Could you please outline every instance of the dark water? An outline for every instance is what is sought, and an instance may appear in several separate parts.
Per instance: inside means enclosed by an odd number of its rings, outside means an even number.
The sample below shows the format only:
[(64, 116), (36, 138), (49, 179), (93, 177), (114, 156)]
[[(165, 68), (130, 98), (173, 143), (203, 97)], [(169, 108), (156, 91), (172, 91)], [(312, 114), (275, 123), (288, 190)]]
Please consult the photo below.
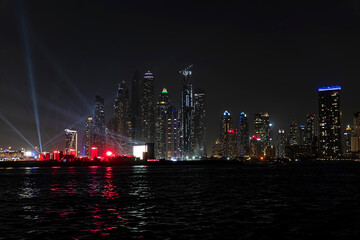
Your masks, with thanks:
[(264, 165), (260, 166), (215, 165), (107, 167), (15, 168), (0, 168), (0, 239), (91, 239), (95, 238), (126, 239), (314, 239), (360, 239), (360, 164), (324, 164), (281, 166)]

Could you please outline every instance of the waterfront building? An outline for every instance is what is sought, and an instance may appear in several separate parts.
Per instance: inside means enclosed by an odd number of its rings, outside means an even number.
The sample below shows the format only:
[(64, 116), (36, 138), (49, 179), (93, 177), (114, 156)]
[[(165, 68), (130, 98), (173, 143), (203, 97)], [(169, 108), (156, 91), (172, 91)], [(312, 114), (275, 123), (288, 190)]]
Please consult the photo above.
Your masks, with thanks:
[(164, 88), (159, 96), (158, 100), (156, 104), (156, 125), (155, 123), (156, 128), (155, 147), (156, 157), (160, 159), (164, 159), (167, 158), (166, 143), (167, 145), (167, 134), (168, 120), (168, 116), (167, 111), (169, 110), (170, 102), (170, 98), (168, 92), (166, 88)]
[(263, 153), (264, 154), (265, 153), (265, 149), (267, 146), (271, 146), (270, 126), (270, 120), (269, 115), (266, 111), (265, 113), (256, 113), (254, 117), (254, 131), (255, 135), (259, 135), (260, 140), (259, 145), (260, 143), (261, 150)]
[(180, 140), (181, 144), (180, 148), (182, 149), (182, 158), (185, 159), (192, 157), (194, 148), (193, 143), (194, 145), (194, 100), (193, 89), (191, 81), (192, 73), (193, 66), (192, 65), (187, 68), (179, 72), (182, 76), (182, 84), (181, 107), (181, 131)]
[(315, 127), (315, 119), (316, 115), (314, 114), (308, 114), (306, 117), (306, 126), (305, 141), (305, 145), (310, 146), (312, 146), (314, 141), (314, 137), (316, 136)]
[(277, 157), (280, 158), (285, 158), (286, 156), (286, 151), (287, 141), (287, 137), (284, 129), (279, 129), (279, 131), (277, 141)]
[(259, 159), (263, 157), (264, 155), (264, 150), (262, 148), (263, 143), (262, 142), (260, 138), (259, 134), (256, 134), (252, 136), (250, 140), (250, 156), (251, 158), (255, 158)]
[(289, 145), (292, 146), (300, 145), (300, 131), (298, 123), (296, 121), (292, 121), (290, 126), (289, 141)]
[(196, 89), (194, 92), (194, 155), (197, 156), (202, 157), (206, 157), (207, 155), (206, 142), (206, 117), (205, 92), (201, 89)]
[(149, 71), (144, 75), (143, 83), (142, 96), (140, 113), (141, 129), (142, 134), (141, 135), (141, 140), (147, 143), (154, 143), (155, 127), (155, 108), (154, 85), (154, 78), (153, 74)]
[(65, 129), (65, 154), (69, 155), (71, 154), (75, 156), (75, 157), (77, 156), (78, 148), (78, 136), (77, 131), (70, 129)]
[(101, 96), (96, 96), (95, 99), (94, 115), (93, 120), (93, 145), (97, 147), (99, 156), (103, 154), (105, 146), (106, 137), (105, 136), (105, 113), (104, 100)]
[(131, 117), (131, 109), (130, 105), (129, 92), (127, 88), (126, 84), (123, 80), (123, 82), (118, 84), (118, 87), (114, 103), (114, 116), (115, 130), (115, 134), (117, 134), (117, 147), (116, 152), (123, 154), (128, 154), (132, 151), (131, 146), (131, 141), (134, 136), (134, 130)]
[(178, 116), (179, 118), (178, 112), (174, 106), (170, 106), (167, 111), (167, 117), (166, 138), (166, 148), (167, 158), (168, 160), (175, 159), (179, 158), (179, 141), (178, 137), (179, 129), (179, 121)]
[(140, 112), (140, 96), (141, 88), (140, 90), (141, 85), (139, 73), (140, 72), (136, 71), (132, 79), (131, 84), (131, 102), (130, 100), (131, 105), (131, 109), (132, 123), (134, 130), (133, 129), (134, 139), (141, 139), (141, 133)]
[(246, 113), (242, 112), (241, 113), (238, 120), (238, 128), (237, 126), (238, 137), (237, 141), (238, 149), (239, 156), (247, 156), (249, 155), (250, 147), (249, 127), (248, 118)]
[(90, 157), (90, 154), (91, 148), (93, 144), (93, 118), (89, 116), (85, 123), (85, 133), (84, 131), (85, 139), (85, 156)]
[(349, 157), (351, 156), (351, 142), (352, 134), (352, 130), (350, 126), (351, 125), (347, 125), (346, 129), (345, 130), (343, 136), (344, 134), (343, 140), (344, 138), (344, 156)]
[(237, 154), (237, 148), (236, 144), (237, 136), (236, 131), (232, 126), (232, 121), (230, 113), (227, 111), (225, 111), (222, 116), (221, 118), (220, 125), (220, 135), (219, 140), (220, 138), (220, 145), (221, 153), (222, 157), (234, 159), (232, 158), (236, 158)]
[(340, 96), (341, 86), (332, 86), (330, 87), (324, 87), (318, 89), (319, 111), (319, 133), (320, 147), (319, 152), (321, 157), (329, 159), (334, 159), (338, 158), (342, 155), (341, 146), (341, 117), (340, 100)]
[(354, 115), (353, 124), (354, 124), (353, 129), (353, 133), (351, 139), (351, 152), (352, 152), (354, 156), (359, 157), (360, 149), (360, 112), (356, 112)]

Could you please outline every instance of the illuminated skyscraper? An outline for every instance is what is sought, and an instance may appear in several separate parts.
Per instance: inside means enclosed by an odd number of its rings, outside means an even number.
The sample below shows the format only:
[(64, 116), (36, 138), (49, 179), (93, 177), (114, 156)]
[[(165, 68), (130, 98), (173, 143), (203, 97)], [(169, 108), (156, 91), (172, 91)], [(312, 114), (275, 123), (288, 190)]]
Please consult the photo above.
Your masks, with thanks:
[(331, 87), (318, 88), (319, 104), (319, 112), (320, 150), (320, 156), (324, 158), (328, 158), (332, 159), (340, 157), (342, 152), (341, 149), (341, 119), (340, 100), (340, 96), (341, 86), (331, 86)]
[(247, 115), (243, 112), (242, 112), (239, 117), (238, 122), (238, 126), (237, 130), (238, 132), (238, 140), (237, 140), (239, 155), (242, 156), (248, 156), (249, 154), (250, 148), (249, 127)]
[(315, 134), (315, 114), (308, 114), (306, 117), (306, 129), (305, 138), (305, 142), (304, 144), (308, 146), (312, 146), (314, 141)]
[(350, 157), (351, 155), (351, 142), (352, 134), (352, 130), (350, 126), (351, 125), (347, 125), (347, 126), (344, 133), (344, 156)]
[(102, 155), (104, 150), (106, 138), (105, 135), (105, 115), (104, 100), (101, 96), (96, 96), (95, 99), (94, 115), (93, 120), (93, 145), (97, 147), (98, 149), (98, 155)]
[(154, 143), (155, 127), (155, 109), (154, 86), (154, 79), (153, 75), (149, 70), (145, 75), (143, 81), (143, 87), (141, 105), (141, 111), (140, 115), (141, 122), (142, 140), (147, 143)]
[(284, 129), (279, 129), (278, 137), (277, 144), (278, 142), (277, 152), (277, 156), (280, 158), (285, 158), (286, 156), (286, 151), (285, 151), (287, 143), (287, 138)]
[(190, 81), (192, 74), (192, 70), (193, 66), (192, 65), (184, 70), (179, 71), (183, 78), (182, 83), (182, 90), (181, 113), (181, 140), (182, 158), (185, 159), (190, 157), (193, 155), (194, 145), (193, 147), (194, 139), (194, 108), (193, 93), (193, 89), (192, 85)]
[(170, 102), (170, 98), (167, 89), (164, 88), (159, 96), (159, 98), (156, 105), (156, 128), (155, 147), (156, 157), (160, 159), (164, 159), (167, 158), (166, 146), (167, 142), (167, 135), (168, 119), (168, 115), (167, 111), (169, 110)]
[(290, 126), (289, 143), (290, 146), (293, 146), (300, 145), (300, 129), (298, 123), (296, 121), (292, 121), (291, 125)]
[(117, 152), (123, 154), (128, 154), (132, 151), (130, 144), (134, 136), (134, 132), (132, 123), (131, 118), (131, 111), (129, 97), (129, 92), (126, 85), (124, 81), (122, 83), (118, 84), (118, 88), (116, 96), (114, 103), (114, 113), (115, 125), (116, 133), (119, 134), (118, 142), (120, 145), (118, 150), (117, 148)]
[(260, 139), (260, 145), (263, 152), (264, 152), (266, 147), (271, 145), (270, 126), (270, 122), (269, 115), (266, 111), (265, 113), (259, 113), (255, 114), (254, 119), (254, 131), (255, 135), (259, 135)]
[(355, 156), (359, 157), (360, 149), (360, 112), (356, 112), (354, 115), (354, 119), (353, 122), (354, 124), (353, 129), (353, 133), (351, 139), (351, 152), (354, 153)]
[(202, 157), (207, 156), (206, 139), (206, 119), (205, 96), (206, 96), (204, 91), (200, 89), (196, 89), (194, 92), (194, 155)]
[(221, 153), (222, 157), (231, 158), (235, 158), (237, 155), (237, 149), (236, 142), (237, 138), (236, 133), (237, 131), (233, 129), (232, 125), (232, 121), (230, 113), (227, 111), (225, 111), (221, 118), (220, 125), (220, 136), (219, 141), (220, 139), (220, 145)]
[(86, 120), (85, 125), (85, 156), (90, 157), (91, 148), (93, 143), (93, 121), (92, 117), (90, 117)]
[(134, 130), (134, 138), (138, 140), (139, 139), (141, 139), (141, 133), (140, 114), (140, 79), (138, 71), (136, 71), (132, 79), (131, 86), (131, 108), (132, 122)]
[(71, 154), (75, 153), (75, 157), (77, 156), (78, 144), (78, 136), (77, 131), (69, 129), (65, 129), (65, 154)]
[(172, 106), (171, 105), (168, 109), (167, 113), (167, 117), (166, 138), (166, 148), (167, 158), (165, 159), (177, 159), (179, 156), (179, 138), (178, 140), (179, 126), (178, 111)]

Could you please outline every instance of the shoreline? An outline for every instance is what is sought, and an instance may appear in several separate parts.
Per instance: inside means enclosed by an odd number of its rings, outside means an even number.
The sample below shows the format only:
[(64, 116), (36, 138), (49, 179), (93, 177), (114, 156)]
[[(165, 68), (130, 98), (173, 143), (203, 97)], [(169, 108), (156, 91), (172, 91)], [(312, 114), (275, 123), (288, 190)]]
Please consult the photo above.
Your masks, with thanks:
[(253, 165), (304, 165), (308, 164), (347, 163), (360, 164), (360, 161), (350, 160), (308, 160), (297, 162), (254, 162), (248, 161), (230, 160), (226, 160), (211, 159), (207, 160), (178, 161), (159, 160), (155, 162), (139, 161), (118, 161), (116, 162), (112, 161), (108, 162), (104, 161), (84, 161), (62, 162), (55, 161), (51, 160), (47, 161), (6, 161), (0, 162), (0, 168), (13, 167), (17, 168), (18, 167), (86, 167), (97, 166), (101, 167), (130, 166), (139, 166), (143, 165), (152, 166), (187, 165), (242, 165), (246, 166)]

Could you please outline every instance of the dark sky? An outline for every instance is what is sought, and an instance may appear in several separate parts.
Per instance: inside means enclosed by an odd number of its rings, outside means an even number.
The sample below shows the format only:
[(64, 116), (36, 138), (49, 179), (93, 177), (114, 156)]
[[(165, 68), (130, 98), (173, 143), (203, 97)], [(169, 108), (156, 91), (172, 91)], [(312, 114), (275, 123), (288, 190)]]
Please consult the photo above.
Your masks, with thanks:
[(238, 114), (243, 111), (249, 114), (251, 123), (255, 112), (269, 111), (276, 132), (278, 128), (288, 128), (292, 119), (304, 124), (306, 113), (317, 113), (317, 87), (338, 84), (343, 88), (342, 94), (343, 124), (351, 123), (353, 113), (360, 110), (359, 92), (360, 86), (359, 60), (360, 52), (360, 3), (354, 0), (334, 1), (288, 1), (284, 2), (270, 1), (217, 1), (213, 3), (206, 1), (99, 1), (80, 0), (66, 1), (35, 0), (31, 1), (0, 0), (0, 123), (0, 147), (12, 146), (29, 148), (28, 144), (5, 123), (4, 117), (27, 139), (34, 145), (38, 146), (38, 142), (27, 62), (27, 56), (32, 70), (37, 100), (42, 140), (43, 144), (57, 136), (44, 150), (49, 150), (64, 145), (64, 128), (73, 127), (82, 131), (86, 117), (91, 115), (94, 97), (97, 93), (105, 98), (107, 120), (113, 115), (112, 106), (117, 83), (124, 80), (129, 84), (136, 69), (142, 74), (148, 69), (154, 73), (157, 97), (163, 87), (167, 87), (173, 104), (179, 106), (181, 80), (178, 71), (191, 64), (195, 66), (193, 83), (195, 88), (201, 87), (207, 92), (208, 147), (211, 148), (219, 130), (219, 121), (224, 110), (229, 110), (236, 125)]

